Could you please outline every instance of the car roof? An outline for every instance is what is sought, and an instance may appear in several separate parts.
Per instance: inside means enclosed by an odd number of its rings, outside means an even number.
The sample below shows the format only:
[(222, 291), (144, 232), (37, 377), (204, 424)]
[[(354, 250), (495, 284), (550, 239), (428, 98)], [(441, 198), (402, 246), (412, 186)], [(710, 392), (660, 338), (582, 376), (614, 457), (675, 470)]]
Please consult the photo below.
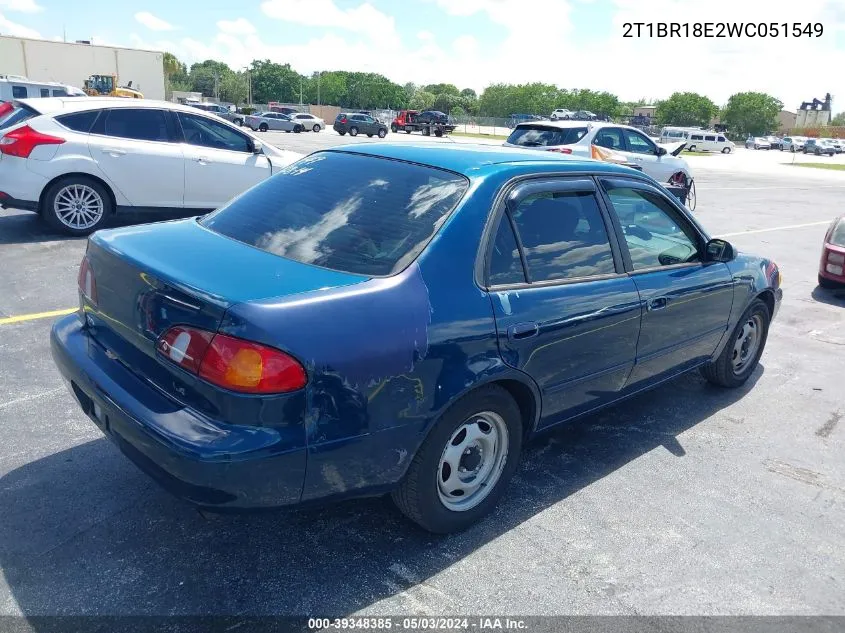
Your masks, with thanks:
[(16, 100), (43, 114), (48, 114), (61, 111), (81, 111), (108, 108), (122, 108), (126, 107), (139, 108), (163, 108), (176, 111), (195, 113), (199, 109), (191, 105), (186, 105), (164, 101), (144, 99), (134, 99), (115, 97), (47, 97)]
[(607, 173), (621, 173), (630, 174), (632, 169), (606, 162), (577, 158), (556, 153), (498, 146), (457, 143), (369, 143), (336, 147), (323, 151), (339, 151), (406, 161), (437, 167), (462, 174), (468, 177), (478, 176), (481, 169), (495, 165), (503, 166), (508, 165), (514, 166), (531, 164), (557, 166), (563, 171), (585, 171)]

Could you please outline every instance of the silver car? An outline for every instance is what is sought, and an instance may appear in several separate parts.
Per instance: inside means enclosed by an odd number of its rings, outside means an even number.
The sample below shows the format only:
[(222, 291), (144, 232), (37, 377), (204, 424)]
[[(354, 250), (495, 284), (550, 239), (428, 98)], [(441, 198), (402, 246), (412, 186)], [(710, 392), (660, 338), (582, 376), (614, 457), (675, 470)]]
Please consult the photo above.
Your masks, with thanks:
[(302, 123), (306, 131), (310, 130), (314, 132), (319, 132), (326, 127), (324, 120), (309, 113), (291, 113), (290, 116), (293, 121), (297, 121)]
[(302, 122), (292, 120), (289, 115), (275, 112), (264, 112), (251, 115), (246, 117), (244, 124), (254, 131), (258, 131), (265, 132), (269, 130), (274, 130), (299, 133), (306, 129)]

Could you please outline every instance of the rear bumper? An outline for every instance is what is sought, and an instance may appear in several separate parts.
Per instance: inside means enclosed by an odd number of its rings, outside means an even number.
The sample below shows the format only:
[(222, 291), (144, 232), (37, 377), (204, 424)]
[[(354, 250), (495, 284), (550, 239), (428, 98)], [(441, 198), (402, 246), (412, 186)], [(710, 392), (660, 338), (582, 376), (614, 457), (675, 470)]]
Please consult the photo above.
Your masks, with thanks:
[(3, 156), (0, 162), (0, 207), (30, 210), (37, 210), (38, 202), (44, 189), (47, 185), (49, 179), (29, 168), (28, 162), (43, 162), (7, 156)]
[(169, 399), (117, 361), (109, 358), (105, 349), (87, 334), (77, 315), (73, 314), (56, 322), (51, 330), (51, 350), (55, 363), (83, 410), (129, 459), (166, 489), (177, 496), (204, 507), (227, 508), (269, 508), (299, 503), (305, 474), (306, 454), (304, 447), (286, 451), (280, 444), (280, 437), (274, 429), (224, 424), (210, 419)]
[(38, 208), (38, 202), (36, 201), (23, 200), (9, 196), (0, 195), (0, 208), (7, 209), (18, 209), (37, 212)]

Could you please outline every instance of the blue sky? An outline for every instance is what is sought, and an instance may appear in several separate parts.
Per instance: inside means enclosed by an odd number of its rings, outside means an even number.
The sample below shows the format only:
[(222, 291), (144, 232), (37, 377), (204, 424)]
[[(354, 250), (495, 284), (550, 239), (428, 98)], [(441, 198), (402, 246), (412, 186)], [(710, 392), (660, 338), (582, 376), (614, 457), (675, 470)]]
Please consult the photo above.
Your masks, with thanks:
[[(720, 104), (739, 90), (761, 90), (776, 95), (791, 110), (804, 100), (831, 92), (840, 109), (845, 110), (845, 76), (830, 69), (845, 67), (845, 0), (527, 0), (151, 0), (135, 4), (105, 0), (84, 0), (84, 9), (68, 0), (0, 0), (0, 33), (54, 39), (94, 39), (95, 43), (169, 50), (188, 63), (211, 57), (240, 68), (256, 57), (289, 63), (299, 71), (342, 69), (380, 72), (401, 83), (446, 81), (480, 90), (492, 82), (546, 81), (563, 87), (608, 90), (626, 99), (664, 97), (679, 89), (702, 92)], [(826, 30), (821, 38), (664, 39), (623, 37), (624, 22), (715, 21), (820, 22)]]

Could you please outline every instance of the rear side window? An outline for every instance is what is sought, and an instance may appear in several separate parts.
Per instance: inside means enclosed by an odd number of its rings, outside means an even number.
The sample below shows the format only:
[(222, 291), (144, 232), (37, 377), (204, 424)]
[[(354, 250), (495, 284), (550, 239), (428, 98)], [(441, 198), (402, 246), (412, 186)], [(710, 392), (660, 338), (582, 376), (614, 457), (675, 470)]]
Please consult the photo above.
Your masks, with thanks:
[(530, 281), (535, 282), (581, 278), (615, 273), (615, 266), (606, 228), (594, 193), (537, 193), (524, 199), (512, 213), (512, 218), (521, 241)]
[(171, 140), (168, 131), (165, 111), (152, 109), (134, 109), (122, 108), (108, 111), (104, 126), (104, 134), (108, 136), (145, 141), (155, 141), (166, 142)]
[(703, 140), (703, 136), (701, 135), (694, 135), (696, 134), (690, 136), (691, 141), (692, 140)]
[(40, 94), (41, 98), (47, 98), (50, 96), (50, 92), (49, 89), (40, 89)]
[(25, 86), (13, 85), (12, 88), (12, 95), (14, 99), (18, 99), (27, 98), (28, 96), (27, 88)]
[(68, 96), (68, 94), (66, 90), (60, 89), (54, 89), (52, 92), (52, 96), (55, 97), (64, 97)]
[(89, 133), (98, 115), (98, 111), (95, 110), (63, 115), (55, 119), (64, 126), (75, 131), (85, 133)]
[(535, 125), (521, 125), (515, 129), (507, 139), (507, 143), (527, 147), (533, 147), (567, 145), (576, 143), (586, 135), (587, 127), (571, 127), (563, 128), (551, 126)]
[(706, 136), (705, 139), (707, 141), (715, 141), (716, 139), (716, 137), (714, 136)]
[(258, 185), (201, 221), (204, 226), (223, 235), (285, 258), (334, 270), (369, 276), (386, 276), (401, 271), (422, 251), (466, 192), (469, 183), (464, 177), (438, 169), (370, 156), (338, 152), (319, 152), (286, 167), (277, 175)]
[(525, 283), (526, 279), (517, 243), (513, 231), (509, 214), (504, 214), (502, 218), (492, 246), (490, 261), (489, 284), (493, 286), (510, 284)]

